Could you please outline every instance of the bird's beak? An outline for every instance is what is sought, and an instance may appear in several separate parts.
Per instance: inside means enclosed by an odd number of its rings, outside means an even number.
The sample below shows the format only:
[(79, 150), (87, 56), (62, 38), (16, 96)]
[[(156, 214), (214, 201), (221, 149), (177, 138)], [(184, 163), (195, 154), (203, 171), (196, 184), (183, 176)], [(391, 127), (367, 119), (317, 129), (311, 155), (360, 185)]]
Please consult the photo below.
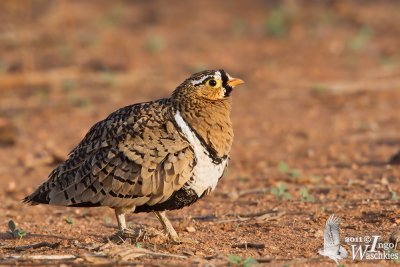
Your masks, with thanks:
[(234, 88), (235, 86), (243, 84), (245, 82), (242, 80), (237, 78), (234, 78), (230, 79), (227, 83), (230, 87)]

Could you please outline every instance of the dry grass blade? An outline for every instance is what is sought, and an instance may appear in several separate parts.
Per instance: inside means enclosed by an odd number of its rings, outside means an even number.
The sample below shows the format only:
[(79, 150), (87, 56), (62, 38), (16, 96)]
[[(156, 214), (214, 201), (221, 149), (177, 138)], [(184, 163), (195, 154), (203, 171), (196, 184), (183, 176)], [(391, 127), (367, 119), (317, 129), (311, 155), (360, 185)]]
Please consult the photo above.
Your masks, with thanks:
[(77, 259), (77, 256), (73, 255), (69, 255), (68, 254), (64, 255), (17, 255), (9, 256), (2, 259), (7, 259), (26, 260), (70, 260)]
[(108, 257), (117, 258), (121, 260), (125, 261), (137, 258), (144, 256), (157, 257), (167, 257), (184, 259), (187, 258), (186, 256), (166, 253), (156, 252), (147, 249), (134, 247), (135, 246), (120, 246), (112, 245), (105, 249), (101, 255), (104, 255)]
[(270, 213), (272, 212), (268, 212), (260, 215), (259, 214), (251, 216), (246, 216), (245, 218), (239, 217), (238, 218), (228, 219), (216, 221), (216, 223), (220, 223), (237, 222), (249, 221), (253, 219), (254, 219), (258, 222), (263, 222), (271, 220), (277, 219), (282, 216), (286, 214), (285, 212), (278, 212)]
[(259, 222), (263, 221), (267, 221), (277, 219), (286, 214), (286, 212), (282, 211), (284, 212), (279, 212), (274, 214), (272, 213), (267, 213), (253, 218), (255, 219), (255, 220)]
[(263, 249), (265, 248), (265, 244), (261, 243), (238, 243), (240, 244), (235, 244), (230, 247), (235, 248), (243, 248), (247, 249), (248, 248)]

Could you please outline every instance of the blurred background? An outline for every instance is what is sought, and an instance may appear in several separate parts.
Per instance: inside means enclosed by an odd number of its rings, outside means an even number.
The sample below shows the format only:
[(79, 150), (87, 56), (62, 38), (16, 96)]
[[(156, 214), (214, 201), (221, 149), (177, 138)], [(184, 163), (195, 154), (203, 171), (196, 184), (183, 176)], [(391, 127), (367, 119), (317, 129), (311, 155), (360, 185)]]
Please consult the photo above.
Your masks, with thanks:
[[(16, 211), (26, 208), (18, 201), (26, 194), (31, 192), (83, 137), (91, 125), (122, 106), (169, 96), (176, 86), (193, 73), (206, 69), (225, 69), (233, 76), (246, 80), (246, 85), (234, 91), (234, 108), (232, 117), (236, 134), (228, 174), (217, 191), (222, 195), (257, 188), (270, 188), (284, 180), (287, 190), (296, 198), (302, 195), (299, 190), (306, 188), (318, 201), (369, 197), (390, 198), (398, 191), (398, 170), (385, 167), (386, 162), (400, 147), (400, 67), (400, 1), (333, 1), (294, 1), (59, 1), (38, 0), (34, 1), (0, 1), (0, 199), (4, 204), (0, 209), (0, 225), (11, 216), (23, 221), (51, 210), (46, 207), (31, 209), (23, 215)], [(274, 196), (267, 195), (260, 209), (273, 202)], [(201, 213), (207, 204), (201, 204), (193, 212)], [(328, 191), (320, 190), (322, 185), (332, 185)], [(234, 209), (244, 208), (237, 204)]]

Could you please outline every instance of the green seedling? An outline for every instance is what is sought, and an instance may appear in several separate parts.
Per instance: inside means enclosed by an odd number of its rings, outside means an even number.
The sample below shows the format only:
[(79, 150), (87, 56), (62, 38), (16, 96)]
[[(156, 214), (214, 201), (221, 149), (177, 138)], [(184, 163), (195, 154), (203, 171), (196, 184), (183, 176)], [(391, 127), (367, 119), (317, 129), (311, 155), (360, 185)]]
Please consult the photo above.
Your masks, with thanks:
[(75, 87), (76, 89), (76, 81), (68, 79), (62, 81), (62, 89), (67, 92), (68, 92), (74, 89)]
[(110, 10), (99, 22), (100, 25), (108, 27), (113, 27), (119, 24), (126, 15), (126, 7), (120, 4), (116, 4), (118, 5), (113, 6)]
[(72, 228), (73, 222), (73, 221), (70, 215), (68, 218), (65, 218), (65, 222), (71, 226)]
[(11, 219), (8, 223), (9, 233), (11, 233), (14, 238), (18, 238), (21, 239), (26, 236), (26, 232), (22, 229), (20, 228), (16, 228), (16, 225), (14, 221), (12, 220)]
[(45, 102), (48, 101), (50, 95), (50, 91), (49, 88), (45, 87), (44, 87), (37, 89), (36, 92), (37, 97), (39, 98), (41, 102)]
[(68, 89), (70, 90), (66, 90), (67, 94), (67, 98), (71, 105), (78, 107), (85, 108), (90, 106), (90, 102), (89, 100), (84, 98), (77, 94), (78, 93), (74, 90)]
[(321, 95), (327, 92), (328, 92), (329, 88), (327, 86), (320, 84), (315, 84), (311, 86), (309, 90), (311, 94), (316, 95)]
[[(397, 253), (396, 247), (396, 243), (395, 245), (394, 243), (395, 247), (388, 250), (389, 254), (388, 252), (389, 256), (390, 254), (394, 254)], [(400, 259), (395, 257), (394, 256), (391, 260), (393, 263), (398, 264), (400, 263)]]
[(315, 198), (309, 194), (308, 189), (305, 187), (303, 187), (300, 191), (300, 201), (303, 202), (315, 202)]
[(241, 256), (232, 254), (228, 254), (227, 257), (230, 263), (231, 263), (236, 266), (240, 266), (247, 267), (253, 266), (257, 264), (258, 264), (257, 260), (251, 257), (243, 258)]
[(281, 173), (286, 173), (284, 174), (288, 173), (289, 169), (289, 168), (285, 161), (280, 161), (278, 167), (278, 168)]
[(287, 8), (280, 6), (275, 6), (270, 12), (265, 22), (265, 29), (268, 35), (275, 37), (282, 37), (286, 36), (289, 31), (291, 24), (292, 15)]
[(100, 77), (104, 84), (108, 87), (115, 87), (117, 83), (115, 76), (113, 72), (109, 70), (105, 71), (103, 71)]
[(321, 179), (321, 177), (317, 175), (312, 174), (311, 176), (310, 176), (313, 183), (318, 183)]
[(237, 19), (233, 22), (232, 29), (233, 27), (233, 32), (237, 35), (242, 35), (246, 32), (247, 28), (247, 22), (241, 19)]
[(276, 187), (271, 188), (271, 192), (274, 196), (278, 198), (279, 201), (282, 201), (284, 199), (291, 199), (292, 197), (290, 193), (286, 192), (285, 186), (282, 182)]
[(289, 173), (290, 176), (296, 178), (300, 176), (301, 175), (301, 171), (297, 169), (291, 169)]
[(154, 53), (159, 52), (165, 48), (165, 39), (161, 36), (152, 36), (147, 40), (146, 45), (146, 50), (152, 53)]
[(385, 55), (379, 58), (379, 63), (384, 66), (387, 67), (395, 67), (396, 63), (396, 61), (393, 57)]
[(373, 31), (370, 27), (366, 26), (362, 27), (358, 30), (358, 31), (348, 42), (348, 46), (351, 50), (355, 51), (359, 51), (363, 49), (368, 43), (372, 37), (373, 33)]
[(391, 200), (396, 201), (398, 200), (398, 197), (396, 192), (395, 191), (391, 191)]
[(301, 171), (295, 168), (291, 169), (289, 167), (285, 161), (280, 161), (278, 167), (279, 171), (284, 174), (287, 174), (292, 177), (295, 178), (299, 177), (301, 175)]

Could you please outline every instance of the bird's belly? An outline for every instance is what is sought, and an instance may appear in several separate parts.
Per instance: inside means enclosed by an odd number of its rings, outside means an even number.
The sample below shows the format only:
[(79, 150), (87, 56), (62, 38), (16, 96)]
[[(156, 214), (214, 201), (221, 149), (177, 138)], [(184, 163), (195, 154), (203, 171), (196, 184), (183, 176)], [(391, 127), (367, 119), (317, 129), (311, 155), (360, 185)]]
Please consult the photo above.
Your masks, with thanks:
[(227, 164), (228, 159), (224, 159), (221, 163), (217, 164), (213, 163), (209, 157), (205, 155), (207, 157), (203, 159), (197, 159), (198, 164), (195, 167), (193, 171), (193, 176), (187, 184), (187, 188), (194, 190), (199, 197), (202, 196), (205, 191), (213, 191), (222, 175)]

